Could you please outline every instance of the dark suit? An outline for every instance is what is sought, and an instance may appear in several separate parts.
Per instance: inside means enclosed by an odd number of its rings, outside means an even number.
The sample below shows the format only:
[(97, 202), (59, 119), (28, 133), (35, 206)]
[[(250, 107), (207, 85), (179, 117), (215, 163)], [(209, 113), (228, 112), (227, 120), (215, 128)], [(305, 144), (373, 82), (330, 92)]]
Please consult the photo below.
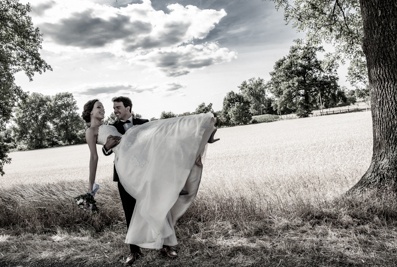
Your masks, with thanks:
[[(118, 187), (120, 196), (125, 214), (127, 225), (127, 229), (128, 229), (132, 216), (136, 202), (135, 198), (134, 198), (126, 192), (119, 180), (119, 179), (115, 166), (114, 167), (113, 181), (119, 182), (118, 183)], [(123, 125), (120, 121), (116, 121), (116, 122), (110, 125), (115, 126), (119, 133), (124, 134), (125, 130)], [(133, 125), (140, 125), (145, 123), (149, 121), (145, 119), (133, 119)], [(140, 248), (138, 246), (130, 244), (130, 249), (132, 253), (137, 251)], [(104, 146), (103, 146), (102, 150), (105, 156), (111, 155), (113, 151), (106, 153)]]

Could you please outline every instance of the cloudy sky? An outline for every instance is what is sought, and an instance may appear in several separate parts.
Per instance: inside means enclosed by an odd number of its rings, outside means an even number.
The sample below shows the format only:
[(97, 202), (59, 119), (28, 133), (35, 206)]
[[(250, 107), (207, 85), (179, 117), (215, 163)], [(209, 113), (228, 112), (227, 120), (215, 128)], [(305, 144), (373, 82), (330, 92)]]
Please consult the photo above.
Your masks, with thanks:
[[(35, 75), (33, 82), (29, 82), (26, 76), (18, 73), (16, 82), (26, 91), (52, 95), (61, 92), (72, 92), (80, 108), (90, 99), (99, 98), (105, 106), (107, 116), (112, 112), (112, 97), (122, 95), (130, 97), (133, 103), (133, 110), (146, 118), (159, 117), (162, 111), (171, 111), (175, 113), (192, 112), (200, 103), (212, 104), (216, 111), (221, 109), (224, 96), (230, 91), (238, 91), (238, 87), (243, 81), (253, 77), (260, 77), (267, 80), (275, 62), (288, 53), (293, 40), (304, 36), (283, 21), (283, 12), (276, 10), (273, 2), (257, 0), (111, 0), (35, 0), (31, 1), (33, 24), (41, 29), (44, 40), (41, 55), (52, 67), (53, 71)], [(345, 76), (341, 70), (340, 83), (344, 84)]]

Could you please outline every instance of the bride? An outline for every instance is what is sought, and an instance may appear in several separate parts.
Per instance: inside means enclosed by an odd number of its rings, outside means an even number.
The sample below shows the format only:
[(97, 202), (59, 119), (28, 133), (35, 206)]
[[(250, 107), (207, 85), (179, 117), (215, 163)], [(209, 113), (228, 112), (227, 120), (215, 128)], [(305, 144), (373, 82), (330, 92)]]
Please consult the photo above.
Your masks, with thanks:
[[(201, 179), (202, 167), (201, 159), (204, 153), (206, 144), (215, 142), (214, 135), (216, 131), (214, 125), (216, 121), (212, 113), (186, 116), (154, 121), (132, 127), (124, 135), (120, 134), (114, 126), (101, 124), (105, 113), (103, 105), (100, 101), (96, 101), (89, 113), (89, 118), (84, 118), (90, 125), (86, 132), (86, 139), (91, 153), (89, 187), (89, 193), (95, 180), (98, 158), (96, 144), (104, 145), (109, 135), (121, 137), (118, 145), (113, 148), (115, 155), (115, 167), (122, 185), (128, 193), (136, 199), (136, 204), (126, 237), (125, 242), (145, 248), (160, 249), (164, 246), (173, 246), (177, 244), (174, 227), (177, 220), (183, 215), (194, 199), (197, 193)], [(179, 195), (182, 189), (188, 191), (188, 195)]]

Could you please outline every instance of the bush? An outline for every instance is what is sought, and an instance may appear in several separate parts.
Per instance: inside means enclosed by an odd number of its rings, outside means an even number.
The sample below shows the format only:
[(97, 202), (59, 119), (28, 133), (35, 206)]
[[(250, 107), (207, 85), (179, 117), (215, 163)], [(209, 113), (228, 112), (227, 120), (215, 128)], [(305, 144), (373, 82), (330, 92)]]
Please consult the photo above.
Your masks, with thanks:
[(11, 143), (5, 143), (5, 145), (9, 148), (7, 149), (12, 150), (16, 149), (17, 145), (17, 144), (13, 142)]
[(18, 151), (27, 151), (28, 149), (27, 145), (23, 144), (21, 144), (17, 146), (16, 149)]
[(253, 116), (251, 122), (251, 124), (258, 123), (264, 123), (273, 122), (279, 120), (279, 116), (277, 115), (268, 114), (264, 114), (264, 115)]

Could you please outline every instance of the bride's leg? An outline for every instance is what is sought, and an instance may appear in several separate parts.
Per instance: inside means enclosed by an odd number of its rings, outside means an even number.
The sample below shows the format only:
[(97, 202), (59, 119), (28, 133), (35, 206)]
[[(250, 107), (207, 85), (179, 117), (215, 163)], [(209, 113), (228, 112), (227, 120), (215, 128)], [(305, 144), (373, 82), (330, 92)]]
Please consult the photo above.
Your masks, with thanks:
[(196, 160), (195, 163), (195, 165), (199, 166), (203, 166), (201, 159), (201, 155), (199, 155)]
[[(204, 166), (203, 165), (201, 159), (201, 155), (199, 155), (196, 160), (195, 162), (195, 166), (196, 165), (200, 167)], [(183, 189), (182, 189), (179, 195), (188, 195), (189, 193), (189, 192)]]

